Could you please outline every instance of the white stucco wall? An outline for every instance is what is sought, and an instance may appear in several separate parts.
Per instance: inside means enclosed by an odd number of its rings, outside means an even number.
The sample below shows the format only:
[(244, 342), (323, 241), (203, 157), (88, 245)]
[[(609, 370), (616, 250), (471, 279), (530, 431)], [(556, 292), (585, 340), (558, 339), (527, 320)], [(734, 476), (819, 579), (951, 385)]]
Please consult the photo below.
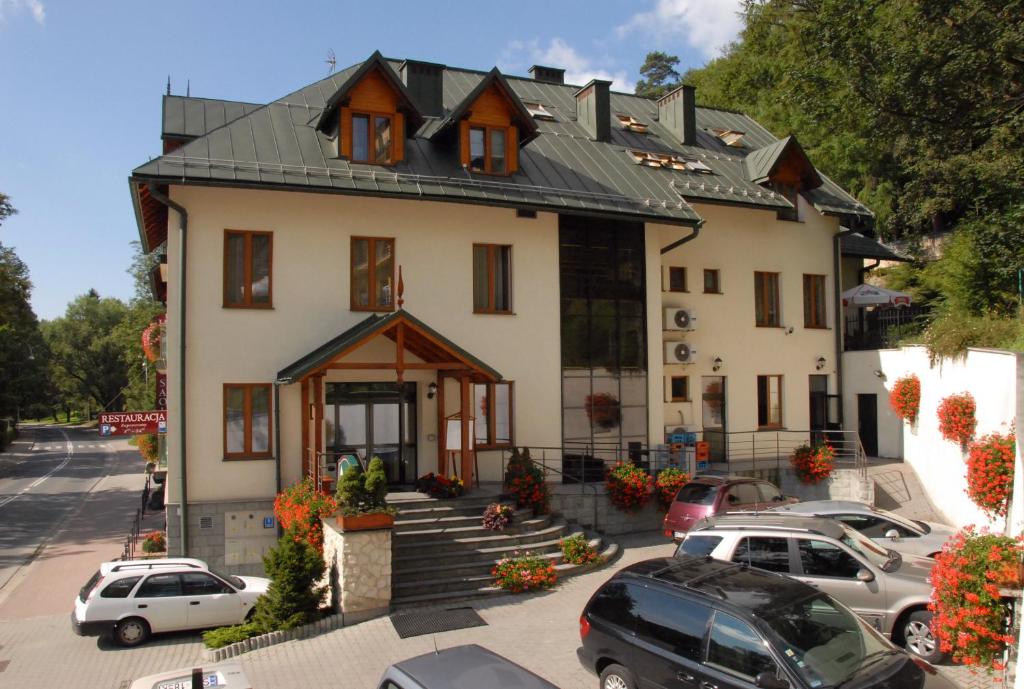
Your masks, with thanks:
[[(350, 239), (352, 235), (395, 238), (395, 262), (403, 267), (405, 309), (515, 382), (516, 441), (521, 444), (553, 446), (560, 443), (560, 375), (558, 249), (557, 215), (540, 213), (536, 219), (517, 219), (514, 210), (465, 205), (263, 191), (172, 187), (172, 197), (189, 211), (187, 361), (189, 501), (246, 499), (274, 495), (274, 461), (224, 461), (222, 450), (222, 384), (272, 382), (277, 372), (369, 315), (351, 311), (349, 293)], [(222, 308), (224, 229), (273, 231), (273, 310)], [(512, 244), (514, 316), (472, 314), (472, 247), (474, 242)], [(285, 480), (296, 478), (301, 465), (300, 408), (298, 384), (281, 388), (282, 467)], [(424, 383), (431, 375), (409, 371), (405, 379), (420, 382), (419, 421), (420, 472), (433, 470), (436, 400), (427, 400)], [(181, 409), (174, 379), (168, 399), (170, 474), (178, 475), (179, 442), (174, 428)], [(171, 378), (180, 367), (176, 354), (178, 282), (172, 275), (168, 296)], [(372, 371), (343, 377), (347, 380), (394, 380), (394, 373)], [(173, 230), (167, 244), (170, 266), (176, 265), (179, 241)], [(480, 459), (484, 479), (498, 475), (483, 454)], [(166, 500), (178, 502), (179, 488), (172, 483)], [(457, 409), (457, 399), (449, 395), (449, 413)], [(341, 380), (341, 372), (332, 371), (326, 381)]]
[[(1005, 520), (991, 522), (966, 494), (966, 457), (958, 445), (942, 438), (938, 428), (937, 408), (943, 399), (951, 394), (970, 392), (976, 401), (976, 437), (994, 432), (1005, 433), (1009, 431), (1018, 412), (1019, 385), (1024, 354), (971, 348), (963, 359), (944, 359), (932, 364), (925, 347), (907, 348), (844, 353), (845, 401), (848, 428), (857, 428), (857, 393), (878, 394), (879, 455), (891, 457), (901, 457), (913, 467), (933, 503), (950, 523), (960, 527), (968, 524), (987, 525), (1002, 532)], [(889, 392), (897, 378), (915, 373), (922, 383), (921, 403), (918, 421), (912, 426), (898, 420), (888, 403)], [(877, 369), (884, 377), (874, 374)]]
[[(702, 426), (701, 376), (726, 376), (727, 431), (754, 431), (757, 427), (757, 375), (782, 375), (783, 427), (795, 430), (809, 429), (809, 375), (829, 375), (829, 393), (835, 393), (836, 346), (835, 341), (833, 246), (838, 220), (821, 215), (801, 201), (801, 222), (778, 221), (775, 212), (697, 203), (693, 206), (706, 221), (698, 237), (661, 256), (661, 265), (686, 267), (688, 293), (668, 292), (667, 276), (660, 287), (663, 306), (691, 308), (698, 317), (695, 331), (655, 333), (661, 341), (685, 341), (697, 347), (696, 363), (664, 365), (661, 395), (665, 425)], [(755, 293), (754, 272), (779, 272), (781, 327), (756, 327), (755, 322)], [(827, 329), (804, 328), (803, 274), (825, 275)], [(670, 376), (689, 376), (691, 402), (671, 402), (667, 387)], [(703, 269), (719, 269), (721, 295), (703, 293)], [(661, 244), (668, 245), (688, 232), (679, 228), (661, 228)], [(724, 362), (719, 372), (712, 371), (712, 361), (718, 356)], [(817, 358), (825, 357), (825, 368), (816, 370)], [(664, 360), (664, 349), (659, 341), (656, 356)], [(651, 320), (665, 318), (662, 309)]]

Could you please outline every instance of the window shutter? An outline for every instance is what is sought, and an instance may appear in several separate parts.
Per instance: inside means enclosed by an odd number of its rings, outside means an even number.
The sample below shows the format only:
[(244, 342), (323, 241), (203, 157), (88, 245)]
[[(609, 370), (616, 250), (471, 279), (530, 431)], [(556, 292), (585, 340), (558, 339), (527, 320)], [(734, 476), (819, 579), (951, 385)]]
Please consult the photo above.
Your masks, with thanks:
[(514, 174), (518, 169), (518, 132), (516, 127), (513, 126), (508, 128), (506, 139), (506, 154), (508, 174)]
[(392, 163), (397, 163), (404, 160), (404, 148), (405, 132), (404, 113), (396, 112), (393, 117), (392, 136), (393, 147), (392, 156)]
[(464, 120), (459, 123), (460, 133), (460, 161), (463, 167), (468, 167), (470, 162), (470, 138), (469, 131), (470, 129), (468, 120)]
[(340, 110), (340, 116), (338, 136), (339, 146), (339, 156), (350, 160), (352, 155), (352, 132), (351, 109), (343, 106)]

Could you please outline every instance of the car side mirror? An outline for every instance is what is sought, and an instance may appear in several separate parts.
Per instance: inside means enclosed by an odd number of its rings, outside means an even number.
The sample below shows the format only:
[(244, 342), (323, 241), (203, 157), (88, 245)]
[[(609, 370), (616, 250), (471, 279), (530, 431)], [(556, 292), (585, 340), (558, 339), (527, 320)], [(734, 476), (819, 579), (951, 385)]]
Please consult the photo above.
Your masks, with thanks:
[(765, 671), (758, 674), (755, 679), (755, 686), (764, 689), (788, 689), (790, 685), (786, 679), (778, 677), (774, 672)]
[(867, 583), (875, 580), (875, 576), (872, 572), (864, 568), (862, 568), (857, 571), (856, 577), (859, 581)]
[(781, 494), (774, 496), (772, 499), (773, 502), (784, 502), (786, 498), (782, 495)]
[(733, 495), (728, 495), (727, 497), (727, 501), (729, 505), (737, 504), (739, 500), (737, 496)]
[(899, 538), (899, 532), (895, 529), (890, 529), (885, 532), (884, 536), (892, 540), (893, 541), (897, 541)]

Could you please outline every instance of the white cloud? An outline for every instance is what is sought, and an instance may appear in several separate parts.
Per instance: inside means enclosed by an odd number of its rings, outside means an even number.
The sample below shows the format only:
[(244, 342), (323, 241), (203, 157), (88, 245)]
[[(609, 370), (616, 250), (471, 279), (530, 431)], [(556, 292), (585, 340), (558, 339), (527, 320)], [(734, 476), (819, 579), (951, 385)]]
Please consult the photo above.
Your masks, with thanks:
[(565, 69), (565, 82), (569, 84), (582, 85), (593, 79), (600, 79), (612, 81), (612, 88), (617, 91), (632, 92), (636, 83), (629, 80), (625, 70), (615, 70), (611, 60), (590, 58), (581, 54), (561, 38), (555, 37), (545, 48), (536, 40), (510, 42), (502, 56), (502, 62), (511, 69), (523, 70), (530, 65), (535, 64)]
[(40, 0), (0, 0), (0, 24), (4, 23), (8, 17), (27, 10), (39, 25), (45, 25), (46, 10), (43, 4)]
[(639, 32), (663, 40), (677, 40), (681, 38), (708, 58), (716, 57), (737, 37), (743, 26), (741, 12), (741, 0), (656, 0), (656, 5), (652, 10), (633, 15), (627, 23), (617, 27), (616, 33), (621, 38), (633, 32)]

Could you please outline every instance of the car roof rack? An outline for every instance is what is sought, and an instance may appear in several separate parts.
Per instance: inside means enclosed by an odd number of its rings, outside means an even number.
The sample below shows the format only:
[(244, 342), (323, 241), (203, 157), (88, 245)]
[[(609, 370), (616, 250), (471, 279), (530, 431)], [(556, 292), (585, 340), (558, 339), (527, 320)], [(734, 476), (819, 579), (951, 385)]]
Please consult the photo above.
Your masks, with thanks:
[(142, 562), (130, 562), (112, 567), (109, 571), (113, 572), (126, 571), (136, 569), (146, 569), (151, 570), (155, 568), (174, 567), (185, 567), (202, 570), (200, 566), (192, 562), (182, 561), (167, 561), (155, 562), (150, 563)]
[[(841, 525), (827, 518), (796, 514), (785, 514), (765, 511), (759, 512), (741, 511), (706, 517), (695, 525), (691, 531), (714, 529), (718, 528), (740, 530), (772, 530), (811, 533), (828, 537), (838, 538), (843, 530)], [(756, 519), (749, 519), (752, 515)]]

